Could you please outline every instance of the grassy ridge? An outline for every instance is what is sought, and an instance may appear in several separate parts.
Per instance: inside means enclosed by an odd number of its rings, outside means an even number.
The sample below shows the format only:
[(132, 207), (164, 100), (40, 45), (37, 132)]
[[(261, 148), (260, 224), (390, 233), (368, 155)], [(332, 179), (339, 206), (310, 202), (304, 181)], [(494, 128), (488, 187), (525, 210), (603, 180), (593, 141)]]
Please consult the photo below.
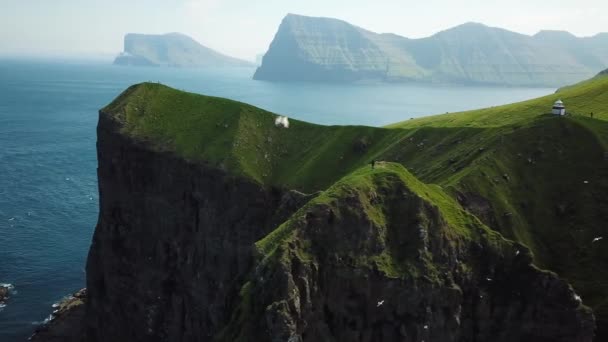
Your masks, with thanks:
[(144, 83), (132, 87), (102, 111), (108, 113), (123, 123), (123, 133), (138, 139), (150, 141), (155, 148), (172, 150), (190, 160), (201, 160), (213, 163), (238, 175), (247, 176), (264, 185), (279, 185), (309, 191), (324, 188), (346, 173), (367, 162), (385, 146), (403, 133), (397, 130), (359, 126), (322, 126), (291, 119), (289, 129), (275, 127), (275, 122), (277, 115), (246, 104), (224, 99), (183, 92), (158, 84)]
[(553, 103), (560, 98), (564, 101), (568, 113), (584, 116), (588, 116), (592, 111), (596, 119), (608, 120), (608, 91), (608, 78), (604, 74), (573, 86), (563, 88), (554, 94), (539, 98), (517, 103), (470, 111), (446, 114), (415, 119), (393, 124), (387, 127), (394, 128), (445, 127), (502, 127), (512, 125), (518, 125), (534, 119), (540, 115), (550, 113)]
[[(403, 165), (420, 180), (450, 195), (449, 201), (477, 193), (484, 201), (484, 213), (478, 217), (506, 237), (526, 244), (534, 252), (536, 263), (553, 270), (569, 280), (585, 301), (593, 307), (600, 321), (608, 322), (608, 256), (607, 239), (592, 244), (593, 237), (608, 236), (608, 157), (608, 76), (595, 78), (545, 97), (504, 106), (416, 119), (381, 128), (358, 126), (323, 126), (292, 120), (288, 129), (274, 127), (274, 121), (277, 115), (243, 103), (182, 92), (157, 84), (145, 83), (132, 87), (102, 111), (122, 122), (123, 133), (138, 139), (150, 141), (155, 148), (174, 151), (190, 160), (207, 162), (265, 185), (297, 189), (306, 192), (326, 189), (357, 170), (372, 159), (395, 162)], [(559, 117), (546, 114), (559, 97), (573, 116)], [(428, 198), (440, 208), (452, 207), (441, 195)]]

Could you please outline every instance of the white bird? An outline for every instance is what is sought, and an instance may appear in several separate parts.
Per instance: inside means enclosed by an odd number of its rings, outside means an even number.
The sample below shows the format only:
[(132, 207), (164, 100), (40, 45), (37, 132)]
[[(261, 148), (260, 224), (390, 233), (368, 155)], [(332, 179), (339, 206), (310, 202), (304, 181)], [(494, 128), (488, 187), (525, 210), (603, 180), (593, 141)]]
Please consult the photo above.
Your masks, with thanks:
[(382, 300), (377, 303), (377, 307), (379, 307), (383, 305), (384, 301), (385, 300)]
[(13, 217), (8, 220), (9, 221), (13, 221), (16, 219)]
[(518, 249), (515, 254), (517, 257), (520, 253), (520, 252)]
[(593, 243), (594, 243), (603, 239), (603, 237), (597, 237), (593, 239), (592, 242)]

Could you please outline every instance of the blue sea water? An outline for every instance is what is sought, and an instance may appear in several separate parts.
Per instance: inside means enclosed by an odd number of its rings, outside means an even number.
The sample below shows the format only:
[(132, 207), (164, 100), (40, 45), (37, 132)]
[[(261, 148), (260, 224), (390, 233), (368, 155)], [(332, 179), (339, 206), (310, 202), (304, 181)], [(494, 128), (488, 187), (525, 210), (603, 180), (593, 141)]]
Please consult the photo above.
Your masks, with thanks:
[(83, 287), (85, 282), (84, 266), (88, 249), (98, 214), (98, 200), (96, 174), (95, 130), (97, 121), (97, 110), (108, 103), (130, 84), (146, 81), (160, 82), (180, 89), (244, 101), (291, 117), (322, 124), (358, 124), (379, 126), (420, 116), (497, 105), (531, 98), (552, 93), (555, 89), (539, 88), (502, 88), (443, 86), (407, 84), (382, 84), (352, 85), (297, 83), (283, 84), (251, 80), (253, 68), (206, 70), (119, 67), (100, 63), (29, 60), (0, 60), (0, 282), (13, 284), (14, 290), (7, 306), (0, 309), (0, 342), (25, 341), (36, 325), (52, 312), (51, 305), (67, 295)]

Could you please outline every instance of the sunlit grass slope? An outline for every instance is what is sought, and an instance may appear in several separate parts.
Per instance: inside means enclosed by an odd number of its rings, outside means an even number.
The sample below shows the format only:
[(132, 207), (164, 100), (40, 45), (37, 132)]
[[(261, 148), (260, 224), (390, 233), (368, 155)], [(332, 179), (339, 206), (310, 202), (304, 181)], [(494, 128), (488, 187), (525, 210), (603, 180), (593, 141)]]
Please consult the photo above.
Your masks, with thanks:
[(215, 164), (238, 175), (245, 175), (264, 185), (278, 185), (305, 190), (315, 190), (329, 185), (340, 176), (365, 163), (381, 148), (390, 144), (402, 132), (395, 130), (358, 126), (322, 126), (291, 119), (289, 128), (281, 128), (274, 126), (277, 115), (240, 102), (183, 92), (159, 84), (143, 83), (132, 87), (101, 111), (110, 113), (124, 124), (122, 132), (137, 139), (150, 141), (155, 148), (172, 150), (190, 160), (200, 160)]

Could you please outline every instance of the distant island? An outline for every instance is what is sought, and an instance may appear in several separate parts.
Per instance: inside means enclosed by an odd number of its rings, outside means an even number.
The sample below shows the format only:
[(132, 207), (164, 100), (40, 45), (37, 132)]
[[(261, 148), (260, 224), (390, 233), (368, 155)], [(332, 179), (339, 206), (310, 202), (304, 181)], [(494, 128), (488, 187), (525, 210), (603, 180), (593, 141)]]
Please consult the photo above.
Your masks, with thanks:
[(476, 23), (467, 23), (435, 34), (427, 38), (411, 39), (388, 33), (378, 34), (337, 19), (309, 17), (290, 14), (284, 18), (270, 46), (254, 76), (258, 80), (281, 81), (316, 81), (349, 82), (370, 80), (392, 82), (415, 81), (450, 83), (520, 86), (561, 86), (574, 83), (591, 77), (608, 66), (608, 33), (601, 33), (591, 37), (580, 38), (564, 31), (542, 31), (532, 36), (517, 33)]
[(124, 51), (115, 59), (114, 64), (119, 65), (156, 66), (185, 67), (230, 67), (253, 66), (254, 64), (250, 62), (225, 55), (211, 49), (202, 45), (190, 37), (179, 33), (172, 33), (161, 35), (153, 35), (128, 33), (124, 39)]

